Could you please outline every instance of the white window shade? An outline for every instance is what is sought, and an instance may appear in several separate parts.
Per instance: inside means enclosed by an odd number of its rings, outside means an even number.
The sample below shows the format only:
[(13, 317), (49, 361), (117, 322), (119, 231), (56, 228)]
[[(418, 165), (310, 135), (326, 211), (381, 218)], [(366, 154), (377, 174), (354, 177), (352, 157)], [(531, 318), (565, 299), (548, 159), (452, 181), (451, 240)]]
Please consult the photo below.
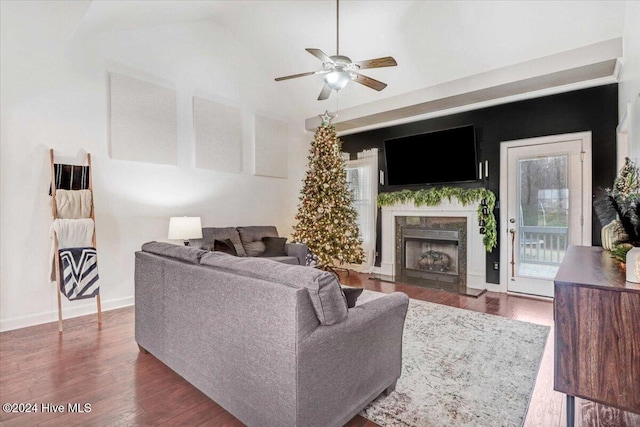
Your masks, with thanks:
[(358, 215), (357, 222), (366, 257), (365, 262), (362, 266), (366, 271), (373, 267), (375, 260), (376, 227), (377, 205), (378, 150), (373, 149), (358, 153), (358, 160), (350, 161), (346, 163), (347, 178), (350, 190), (352, 194), (354, 207)]

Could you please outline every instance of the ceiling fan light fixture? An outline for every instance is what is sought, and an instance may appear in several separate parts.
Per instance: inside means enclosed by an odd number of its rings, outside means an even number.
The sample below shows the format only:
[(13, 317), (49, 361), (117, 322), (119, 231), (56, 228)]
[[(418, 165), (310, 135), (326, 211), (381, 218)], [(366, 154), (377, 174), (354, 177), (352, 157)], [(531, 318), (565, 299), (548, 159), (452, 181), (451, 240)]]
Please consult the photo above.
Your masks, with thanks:
[(335, 70), (325, 75), (324, 82), (332, 89), (338, 91), (345, 87), (351, 80), (351, 76), (348, 72), (341, 70)]
[(365, 69), (388, 67), (398, 65), (393, 57), (384, 57), (355, 62), (352, 61), (349, 57), (339, 54), (339, 0), (336, 0), (336, 55), (330, 56), (325, 53), (321, 50), (316, 48), (306, 48), (305, 50), (323, 62), (323, 69), (319, 71), (306, 72), (277, 78), (274, 80), (281, 81), (311, 75), (324, 75), (324, 84), (318, 97), (318, 101), (322, 101), (328, 99), (333, 90), (338, 91), (342, 89), (352, 80), (359, 84), (378, 91), (382, 90), (388, 85), (384, 83), (359, 73), (360, 70)]

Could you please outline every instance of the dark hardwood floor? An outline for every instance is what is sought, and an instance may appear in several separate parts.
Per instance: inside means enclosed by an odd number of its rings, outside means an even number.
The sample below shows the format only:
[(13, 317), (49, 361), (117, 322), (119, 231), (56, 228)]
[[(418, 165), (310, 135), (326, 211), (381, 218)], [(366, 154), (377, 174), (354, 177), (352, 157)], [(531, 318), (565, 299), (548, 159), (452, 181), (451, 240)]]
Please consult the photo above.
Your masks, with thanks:
[[(0, 425), (5, 426), (159, 426), (239, 426), (243, 424), (152, 356), (140, 353), (134, 338), (134, 309), (131, 307), (105, 312), (102, 329), (98, 328), (95, 315), (64, 320), (65, 333), (58, 334), (56, 322), (0, 334), (0, 403), (23, 403), (36, 404), (38, 413), (0, 413)], [(552, 302), (488, 292), (477, 298), (462, 296), (447, 292), (371, 280), (364, 275), (340, 273), (343, 284), (384, 292), (401, 291), (416, 299), (552, 326)], [(553, 391), (553, 328), (544, 354), (525, 425), (551, 427), (564, 426), (564, 395)], [(640, 426), (640, 416), (577, 399), (577, 426)], [(372, 427), (377, 425), (357, 415), (347, 426)], [(90, 411), (70, 413), (67, 404), (90, 404)], [(55, 405), (63, 405), (64, 412), (53, 412)], [(42, 412), (43, 403), (50, 412)]]

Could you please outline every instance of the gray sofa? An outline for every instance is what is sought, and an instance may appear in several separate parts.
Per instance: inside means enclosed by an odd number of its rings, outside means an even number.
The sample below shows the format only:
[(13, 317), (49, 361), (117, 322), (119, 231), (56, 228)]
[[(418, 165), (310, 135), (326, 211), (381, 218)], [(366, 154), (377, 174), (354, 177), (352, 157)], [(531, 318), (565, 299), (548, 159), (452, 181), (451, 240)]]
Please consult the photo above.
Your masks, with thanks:
[[(263, 239), (267, 237), (279, 237), (276, 226), (240, 226), (238, 227), (205, 227), (202, 229), (203, 235), (203, 239), (190, 239), (190, 245), (197, 248), (213, 250), (215, 240), (223, 241), (230, 240), (233, 245), (238, 256), (245, 257), (245, 256), (262, 257), (265, 250)], [(284, 263), (298, 265), (306, 265), (306, 259), (308, 251), (307, 245), (299, 243), (285, 243), (285, 253), (278, 256), (270, 256), (267, 258)]]
[(261, 258), (241, 257), (165, 243), (149, 242), (135, 253), (135, 339), (143, 352), (149, 352), (239, 419), (248, 426), (317, 426), (326, 427), (343, 425), (380, 394), (392, 390), (401, 373), (403, 329), (409, 298), (403, 293), (373, 293), (348, 310), (341, 287), (334, 275), (314, 268), (284, 264)]

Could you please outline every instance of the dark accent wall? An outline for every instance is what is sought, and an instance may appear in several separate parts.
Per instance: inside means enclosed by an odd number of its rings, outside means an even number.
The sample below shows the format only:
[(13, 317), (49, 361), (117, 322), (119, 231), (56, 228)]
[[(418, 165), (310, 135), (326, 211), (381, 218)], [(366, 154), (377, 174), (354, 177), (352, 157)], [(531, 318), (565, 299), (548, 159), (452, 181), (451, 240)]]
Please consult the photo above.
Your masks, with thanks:
[[(594, 194), (611, 185), (617, 172), (616, 163), (616, 128), (618, 121), (618, 84), (602, 86), (500, 105), (426, 120), (342, 136), (343, 151), (351, 153), (354, 159), (357, 152), (374, 147), (380, 149), (379, 168), (386, 173), (383, 149), (383, 141), (387, 139), (472, 124), (476, 126), (478, 161), (489, 160), (489, 178), (481, 181), (449, 185), (468, 188), (485, 187), (494, 192), (500, 202), (500, 142), (543, 136), (588, 131), (592, 131), (592, 188)], [(487, 257), (487, 283), (499, 283), (499, 271), (493, 271), (493, 262), (501, 260), (499, 245)], [(592, 229), (594, 245), (601, 245), (600, 234), (601, 226), (594, 212)], [(398, 186), (392, 187), (379, 185), (378, 193), (394, 191), (406, 188), (411, 189), (429, 188), (431, 186)], [(380, 253), (380, 220), (377, 229), (377, 252)], [(451, 164), (455, 168), (455, 159), (441, 159)], [(497, 207), (494, 213), (499, 222), (500, 211)], [(379, 254), (375, 264), (380, 265)], [(500, 230), (498, 230), (498, 242), (500, 242)]]

